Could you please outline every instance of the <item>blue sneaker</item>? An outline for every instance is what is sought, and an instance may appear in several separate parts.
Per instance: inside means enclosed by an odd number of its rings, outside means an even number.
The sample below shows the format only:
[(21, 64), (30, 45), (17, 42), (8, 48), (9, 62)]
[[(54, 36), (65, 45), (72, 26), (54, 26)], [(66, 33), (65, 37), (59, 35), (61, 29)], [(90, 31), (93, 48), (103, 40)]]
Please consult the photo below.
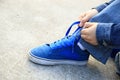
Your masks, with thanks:
[(88, 62), (89, 54), (86, 50), (81, 50), (79, 46), (77, 44), (80, 38), (80, 32), (81, 28), (79, 26), (72, 35), (68, 35), (70, 31), (73, 26), (80, 23), (79, 21), (74, 23), (73, 23), (68, 30), (65, 37), (60, 40), (54, 42), (50, 44), (48, 44), (42, 45), (32, 49), (31, 51), (30, 49), (29, 58), (30, 60), (35, 63), (45, 65), (49, 65), (64, 64), (80, 65), (84, 65)]

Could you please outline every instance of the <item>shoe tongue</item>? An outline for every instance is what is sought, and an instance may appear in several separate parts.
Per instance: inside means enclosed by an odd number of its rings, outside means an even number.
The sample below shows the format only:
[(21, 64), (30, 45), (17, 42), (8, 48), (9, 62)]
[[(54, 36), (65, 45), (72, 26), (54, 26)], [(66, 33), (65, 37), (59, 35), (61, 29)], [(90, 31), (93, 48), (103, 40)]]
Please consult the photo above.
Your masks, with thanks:
[(75, 36), (77, 41), (78, 42), (81, 37), (80, 32), (81, 29), (79, 29), (74, 32), (76, 33), (73, 33), (73, 36)]

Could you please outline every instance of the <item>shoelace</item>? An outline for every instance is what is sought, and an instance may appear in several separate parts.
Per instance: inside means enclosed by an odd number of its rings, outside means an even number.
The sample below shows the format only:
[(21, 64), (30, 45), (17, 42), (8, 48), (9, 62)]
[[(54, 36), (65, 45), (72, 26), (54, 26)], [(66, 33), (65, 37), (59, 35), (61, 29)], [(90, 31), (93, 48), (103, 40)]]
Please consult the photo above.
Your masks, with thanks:
[[(72, 23), (70, 27), (68, 29), (65, 35), (65, 37), (60, 40), (54, 42), (53, 44), (57, 46), (58, 46), (60, 45), (56, 43), (59, 43), (64, 40), (68, 39), (68, 41), (70, 37), (69, 34), (73, 26), (74, 28), (74, 25), (77, 25), (81, 22), (79, 21), (75, 21), (77, 22)], [(73, 41), (72, 46), (72, 52), (74, 52), (74, 47), (75, 43), (74, 42), (76, 41)], [(80, 29), (79, 25), (78, 27), (73, 33), (73, 34), (77, 32), (75, 31), (77, 31)], [(52, 44), (50, 45), (51, 44), (47, 44), (48, 46), (52, 46)], [(63, 46), (65, 46), (64, 43)], [(78, 40), (77, 43), (79, 40), (78, 38)]]
[[(66, 36), (68, 36), (73, 26), (76, 25), (80, 24), (80, 21), (75, 21), (77, 22), (72, 23), (70, 27), (68, 29), (65, 35)], [(73, 35), (78, 29), (80, 29), (79, 25), (78, 28), (74, 31)]]
[[(76, 25), (80, 24), (80, 21), (77, 21), (73, 23), (68, 29), (65, 35), (66, 36), (68, 36), (73, 26)], [(72, 49), (72, 53), (74, 53), (74, 47), (75, 43), (73, 41)], [(75, 30), (73, 34), (80, 29), (80, 26), (77, 26), (79, 27)], [(77, 43), (79, 40), (78, 38), (78, 40)]]

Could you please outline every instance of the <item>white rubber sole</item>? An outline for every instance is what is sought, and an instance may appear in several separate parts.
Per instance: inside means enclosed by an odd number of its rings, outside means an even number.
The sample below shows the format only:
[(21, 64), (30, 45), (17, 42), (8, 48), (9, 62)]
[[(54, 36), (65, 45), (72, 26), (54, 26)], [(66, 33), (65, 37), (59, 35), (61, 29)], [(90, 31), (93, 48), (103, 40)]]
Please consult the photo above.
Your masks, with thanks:
[(29, 53), (28, 57), (29, 55), (29, 60), (35, 63), (43, 65), (57, 65), (64, 64), (77, 65), (82, 65), (80, 66), (85, 65), (86, 65), (88, 61), (80, 61), (66, 60), (54, 60), (43, 58), (39, 58), (35, 56), (30, 53)]

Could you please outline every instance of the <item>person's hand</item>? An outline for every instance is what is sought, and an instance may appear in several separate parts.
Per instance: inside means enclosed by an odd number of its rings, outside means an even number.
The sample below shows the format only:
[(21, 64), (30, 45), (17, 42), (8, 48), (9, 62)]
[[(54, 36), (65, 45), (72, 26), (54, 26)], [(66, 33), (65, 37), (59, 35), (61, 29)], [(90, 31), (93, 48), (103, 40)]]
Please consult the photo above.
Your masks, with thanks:
[(89, 22), (90, 17), (91, 18), (99, 12), (95, 9), (93, 9), (88, 11), (84, 13), (82, 13), (79, 17), (80, 21), (81, 21), (79, 25), (79, 26), (83, 27), (81, 26), (85, 26), (84, 25), (88, 20)]
[(98, 23), (86, 22), (84, 25), (82, 30), (81, 31), (81, 38), (82, 38), (87, 42), (93, 45), (98, 45), (98, 43), (96, 37), (96, 30)]

